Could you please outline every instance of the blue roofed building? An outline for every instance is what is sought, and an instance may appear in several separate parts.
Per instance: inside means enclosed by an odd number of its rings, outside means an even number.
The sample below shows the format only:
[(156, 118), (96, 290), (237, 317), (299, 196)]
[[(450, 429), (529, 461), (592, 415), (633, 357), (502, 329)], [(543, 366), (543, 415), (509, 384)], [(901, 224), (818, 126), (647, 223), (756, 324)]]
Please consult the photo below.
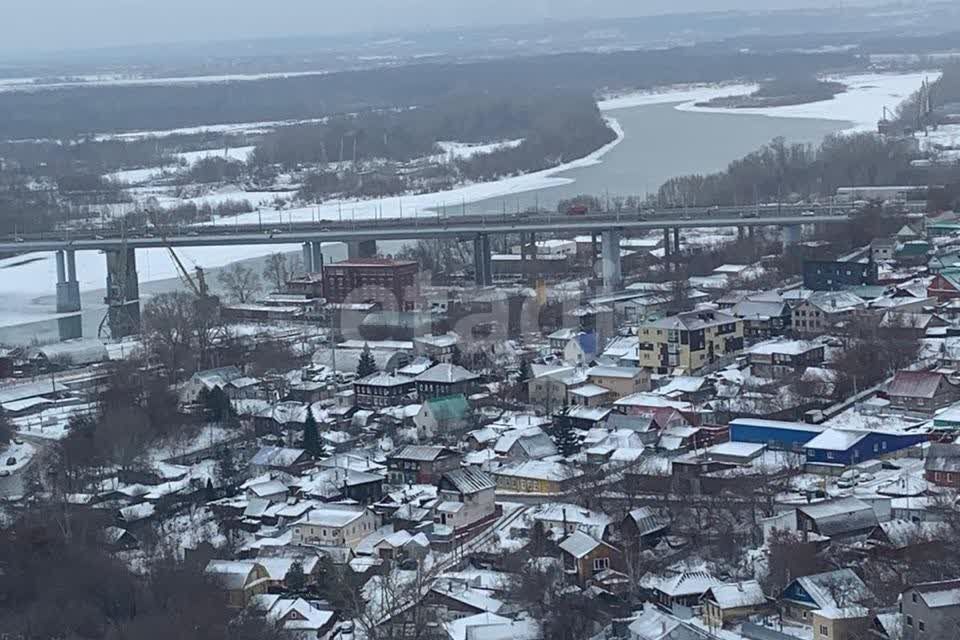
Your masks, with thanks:
[(596, 332), (581, 332), (569, 340), (563, 350), (563, 359), (567, 362), (578, 365), (588, 365), (597, 357), (599, 342)]
[(765, 444), (771, 449), (802, 451), (807, 443), (826, 430), (823, 426), (804, 423), (748, 418), (737, 418), (729, 423), (730, 442)]
[(928, 438), (926, 432), (891, 432), (872, 430), (829, 428), (807, 442), (804, 447), (808, 464), (842, 465), (846, 466), (881, 457), (925, 442)]

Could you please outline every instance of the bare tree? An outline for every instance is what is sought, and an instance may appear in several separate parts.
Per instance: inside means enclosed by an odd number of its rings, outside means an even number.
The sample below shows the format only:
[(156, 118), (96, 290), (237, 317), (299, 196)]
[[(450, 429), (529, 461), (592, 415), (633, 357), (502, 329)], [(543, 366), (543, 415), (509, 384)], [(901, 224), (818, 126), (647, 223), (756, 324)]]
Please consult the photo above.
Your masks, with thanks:
[(217, 277), (220, 284), (226, 291), (230, 298), (240, 303), (249, 302), (262, 288), (261, 277), (251, 268), (239, 263), (235, 263), (220, 271)]
[(263, 272), (263, 279), (277, 291), (282, 291), (291, 277), (291, 266), (286, 255), (282, 253), (272, 253), (267, 259)]

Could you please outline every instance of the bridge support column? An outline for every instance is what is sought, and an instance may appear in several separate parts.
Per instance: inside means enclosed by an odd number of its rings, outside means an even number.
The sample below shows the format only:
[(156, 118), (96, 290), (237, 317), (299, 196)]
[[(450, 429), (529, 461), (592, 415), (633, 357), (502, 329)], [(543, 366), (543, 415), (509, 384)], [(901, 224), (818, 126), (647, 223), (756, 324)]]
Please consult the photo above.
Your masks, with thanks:
[(664, 237), (663, 241), (664, 253), (664, 264), (667, 271), (671, 271), (672, 252), (671, 247), (670, 228), (663, 228)]
[(107, 320), (112, 338), (119, 338), (140, 333), (141, 322), (138, 278), (135, 249), (106, 251), (107, 269), (107, 294), (104, 301), (108, 306)]
[(742, 240), (743, 239), (745, 238), (745, 228), (742, 226), (738, 226), (738, 239)]
[(751, 226), (747, 228), (748, 237), (752, 240), (754, 238), (755, 228), (756, 227)]
[(493, 283), (493, 279), (491, 253), (490, 240), (488, 234), (478, 234), (474, 239), (474, 262), (475, 282), (477, 286), (488, 286)]
[(315, 272), (315, 268), (313, 264), (312, 242), (304, 242), (302, 245), (302, 256), (303, 268), (305, 273), (311, 273)]
[(57, 271), (56, 300), (57, 313), (77, 313), (70, 316), (58, 319), (59, 333), (61, 340), (73, 339), (82, 337), (82, 321), (79, 313), (81, 309), (81, 302), (78, 282), (76, 276), (75, 250), (66, 250), (56, 252)]
[(312, 265), (312, 273), (321, 273), (323, 270), (324, 260), (322, 250), (322, 242), (316, 241), (311, 243)]
[(602, 232), (602, 264), (603, 286), (605, 291), (610, 292), (619, 290), (622, 286), (622, 278), (620, 248), (620, 243), (621, 235), (619, 230), (609, 229)]
[(802, 225), (787, 225), (782, 228), (783, 238), (783, 244), (784, 248), (798, 244), (799, 244), (802, 238)]
[(674, 245), (673, 248), (673, 252), (676, 258), (678, 258), (680, 254), (680, 231), (679, 227), (673, 227), (673, 241)]
[(352, 241), (347, 243), (348, 247), (348, 258), (353, 259), (372, 258), (377, 256), (377, 249), (376, 240), (363, 240), (361, 241)]

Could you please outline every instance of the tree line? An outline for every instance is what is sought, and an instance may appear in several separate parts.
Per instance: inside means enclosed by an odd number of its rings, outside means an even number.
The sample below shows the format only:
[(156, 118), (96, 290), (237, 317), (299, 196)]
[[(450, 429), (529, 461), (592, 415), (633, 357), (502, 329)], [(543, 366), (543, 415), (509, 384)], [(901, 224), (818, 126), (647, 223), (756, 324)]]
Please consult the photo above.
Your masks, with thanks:
[(783, 138), (779, 138), (742, 158), (734, 161), (723, 171), (706, 175), (690, 175), (670, 179), (660, 187), (656, 196), (658, 205), (681, 206), (740, 205), (778, 201), (788, 198), (807, 198), (834, 194), (840, 186), (865, 186), (891, 184), (926, 184), (925, 178), (909, 165), (916, 156), (910, 145), (899, 140), (880, 137), (870, 133), (828, 136), (820, 145), (790, 144)]
[[(322, 124), (282, 128), (265, 139), (252, 155), (253, 171), (266, 178), (279, 168), (290, 170), (305, 164), (320, 164), (322, 168), (306, 175), (300, 196), (311, 199), (337, 195), (352, 197), (392, 195), (408, 191), (441, 190), (463, 180), (487, 180), (511, 174), (541, 170), (588, 154), (615, 138), (589, 93), (553, 92), (544, 95), (480, 96), (446, 101), (433, 107), (372, 113), (336, 118)], [(505, 146), (485, 154), (443, 162), (440, 141), (487, 142), (522, 138), (520, 145)], [(403, 170), (397, 167), (362, 164), (385, 160), (400, 163), (420, 158), (435, 158), (430, 163)]]
[(779, 74), (813, 74), (827, 69), (856, 68), (864, 63), (847, 53), (805, 54), (787, 52), (761, 55), (687, 47), (654, 51), (626, 51), (610, 53), (571, 53), (482, 61), (464, 64), (428, 63), (308, 76), (187, 85), (69, 87), (29, 92), (10, 92), (0, 95), (0, 139), (69, 138), (93, 132), (168, 129), (206, 124), (304, 119), (400, 106), (424, 106), (449, 97), (485, 93), (543, 92), (558, 89), (588, 91), (646, 88), (664, 84), (718, 82), (738, 77), (759, 80)]

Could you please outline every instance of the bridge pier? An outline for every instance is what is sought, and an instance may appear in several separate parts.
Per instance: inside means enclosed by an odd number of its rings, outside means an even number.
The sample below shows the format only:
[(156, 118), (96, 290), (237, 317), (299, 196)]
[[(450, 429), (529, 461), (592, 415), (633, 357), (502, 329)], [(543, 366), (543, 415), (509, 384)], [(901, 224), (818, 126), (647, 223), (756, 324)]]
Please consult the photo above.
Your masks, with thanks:
[(532, 256), (535, 258), (537, 254), (536, 240), (535, 239), (536, 235), (533, 231), (528, 233), (522, 233), (520, 238), (521, 260), (525, 261)]
[(322, 250), (322, 243), (318, 241), (311, 242), (312, 266), (311, 273), (322, 273), (323, 269), (324, 261)]
[(60, 250), (55, 253), (57, 268), (56, 305), (57, 313), (77, 313), (70, 316), (58, 319), (58, 327), (61, 340), (73, 339), (82, 337), (82, 322), (80, 314), (81, 308), (81, 302), (78, 282), (76, 276), (75, 250)]
[(118, 338), (139, 334), (141, 326), (138, 277), (135, 249), (123, 249), (105, 251), (107, 266), (107, 294), (104, 301), (108, 306), (107, 320), (112, 338)]
[(754, 237), (755, 231), (755, 227), (751, 226), (747, 228), (748, 237), (752, 240)]
[(783, 236), (783, 244), (784, 248), (795, 245), (800, 243), (802, 239), (802, 225), (787, 225), (782, 228)]
[(670, 228), (663, 228), (664, 237), (663, 241), (664, 253), (664, 264), (667, 272), (671, 272), (672, 253), (670, 233)]
[(679, 227), (673, 227), (673, 239), (674, 245), (673, 252), (676, 258), (679, 258), (680, 252), (680, 231)]
[(347, 243), (348, 251), (348, 259), (353, 259), (372, 258), (377, 256), (377, 249), (376, 240), (362, 240), (358, 241), (351, 241)]
[(305, 273), (318, 273), (322, 271), (323, 267), (322, 243), (317, 241), (302, 243), (302, 260)]
[(616, 291), (622, 288), (622, 279), (620, 245), (621, 234), (619, 230), (611, 229), (607, 229), (602, 232), (602, 264), (603, 286), (605, 291), (610, 292)]
[(738, 239), (743, 240), (745, 237), (745, 229), (742, 225), (737, 227), (738, 231)]
[(493, 281), (490, 240), (488, 234), (479, 234), (473, 239), (474, 247), (474, 264), (475, 282), (477, 286), (487, 286), (492, 285)]
[(304, 242), (302, 245), (302, 256), (303, 268), (305, 273), (314, 273), (315, 269), (313, 263), (312, 242)]

